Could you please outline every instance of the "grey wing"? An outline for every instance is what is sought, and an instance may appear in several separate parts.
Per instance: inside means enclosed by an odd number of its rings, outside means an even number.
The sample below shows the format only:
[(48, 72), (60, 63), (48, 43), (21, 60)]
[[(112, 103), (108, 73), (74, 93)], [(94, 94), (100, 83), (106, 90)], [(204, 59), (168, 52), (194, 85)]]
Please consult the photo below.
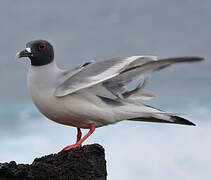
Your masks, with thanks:
[(90, 64), (96, 62), (93, 60), (89, 60), (91, 61), (88, 61), (84, 63), (81, 65), (69, 70), (64, 71), (62, 74), (62, 75), (64, 79), (66, 78), (64, 77), (69, 78), (82, 70), (85, 66), (90, 65)]
[[(127, 91), (127, 84), (131, 82), (133, 80), (137, 78), (138, 77), (132, 76), (124, 76), (124, 79), (121, 75), (121, 73), (117, 76), (115, 76), (115, 77), (103, 82), (103, 86), (107, 88), (113, 94), (118, 97), (121, 97), (121, 94)], [(137, 60), (131, 63), (125, 70), (137, 67), (149, 62), (157, 60), (157, 57), (155, 56), (140, 56)], [(148, 75), (144, 80), (144, 85), (147, 81), (148, 79)]]
[[(83, 68), (78, 72), (74, 74), (67, 79), (65, 79), (63, 83), (56, 88), (55, 92), (55, 96), (60, 97), (62, 97), (80, 90), (86, 88), (93, 86), (97, 84), (105, 81), (114, 77), (118, 75), (129, 67), (131, 68), (138, 65), (138, 60), (143, 58), (141, 57), (143, 56), (133, 56), (129, 57), (118, 57), (107, 60), (92, 63), (88, 65)], [(149, 61), (149, 57), (147, 60), (145, 58), (144, 62)]]
[(84, 68), (78, 73), (77, 73), (66, 80), (57, 88), (55, 94), (58, 98), (75, 92), (85, 88), (92, 88), (93, 91), (98, 90), (103, 85), (105, 89), (111, 93), (116, 97), (125, 98), (135, 97), (136, 99), (139, 95), (141, 97), (145, 97), (149, 98), (155, 96), (151, 93), (143, 90), (144, 86), (145, 88), (146, 81), (144, 85), (139, 84), (135, 90), (136, 91), (131, 91), (127, 94), (127, 84), (139, 76), (148, 74), (152, 72), (160, 70), (171, 65), (171, 64), (185, 62), (194, 62), (203, 60), (203, 58), (197, 57), (181, 57), (156, 60), (156, 58), (152, 56), (133, 56), (129, 57), (120, 57), (94, 63), (91, 64)]
[(126, 69), (127, 70), (122, 71), (120, 75), (116, 79), (116, 80), (125, 79), (126, 77), (130, 77), (137, 78), (135, 77), (145, 74), (153, 73), (152, 72), (161, 70), (173, 64), (178, 63), (187, 63), (196, 62), (204, 60), (203, 58), (199, 57), (174, 57), (176, 58), (172, 58), (160, 59), (156, 61), (147, 62), (147, 63), (141, 65)]
[[(154, 97), (156, 96), (152, 93), (145, 90), (144, 89), (145, 86), (148, 80), (149, 74), (155, 71), (158, 71), (171, 65), (175, 63), (190, 62), (195, 62), (203, 60), (203, 58), (197, 57), (178, 57), (174, 58), (162, 59), (155, 61), (151, 61), (131, 67), (129, 67), (120, 73), (119, 75), (104, 82), (103, 83), (104, 87), (118, 97), (126, 99), (139, 99), (137, 98), (145, 99), (149, 99)], [(133, 80), (139, 77), (140, 76), (145, 76), (143, 84), (141, 82), (134, 90), (130, 91), (127, 91), (127, 84)]]

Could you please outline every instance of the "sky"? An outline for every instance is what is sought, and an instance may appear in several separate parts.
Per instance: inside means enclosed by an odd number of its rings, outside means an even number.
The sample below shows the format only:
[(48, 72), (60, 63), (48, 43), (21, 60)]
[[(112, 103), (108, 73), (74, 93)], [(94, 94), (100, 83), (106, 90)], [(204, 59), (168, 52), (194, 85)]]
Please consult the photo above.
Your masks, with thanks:
[(156, 94), (157, 98), (147, 103), (162, 109), (174, 112), (186, 113), (185, 117), (196, 123), (196, 127), (156, 124), (152, 123), (122, 122), (113, 126), (99, 128), (87, 143), (100, 143), (105, 147), (108, 164), (108, 179), (145, 179), (149, 180), (158, 179), (206, 179), (211, 176), (211, 168), (209, 164), (211, 159), (211, 146), (210, 142), (211, 132), (210, 103), (211, 95), (211, 53), (210, 49), (211, 45), (211, 2), (207, 0), (202, 1), (192, 0), (180, 0), (176, 1), (162, 0), (153, 1), (149, 0), (111, 0), (103, 1), (93, 0), (85, 1), (79, 0), (61, 1), (27, 1), (23, 0), (15, 1), (10, 0), (1, 2), (0, 11), (1, 32), (0, 37), (0, 75), (1, 81), (0, 92), (0, 162), (13, 160), (30, 163), (35, 157), (56, 152), (74, 140), (75, 128), (62, 126), (48, 120), (41, 115), (32, 103), (26, 86), (27, 72), (30, 65), (26, 59), (15, 59), (15, 54), (25, 47), (26, 42), (37, 39), (46, 39), (54, 45), (56, 62), (62, 68), (71, 68), (91, 59), (101, 60), (116, 56), (147, 55), (155, 55), (161, 58), (180, 56), (201, 56), (207, 60), (201, 63), (176, 65), (162, 71), (154, 73), (147, 88)]

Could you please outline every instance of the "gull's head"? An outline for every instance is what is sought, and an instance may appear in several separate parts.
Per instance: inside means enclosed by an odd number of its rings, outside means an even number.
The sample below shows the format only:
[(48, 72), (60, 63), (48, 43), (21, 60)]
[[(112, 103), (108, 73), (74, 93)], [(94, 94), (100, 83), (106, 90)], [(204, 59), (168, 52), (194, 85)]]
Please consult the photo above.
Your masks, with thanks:
[(54, 54), (53, 47), (50, 43), (44, 40), (34, 40), (36, 41), (31, 41), (26, 44), (26, 48), (22, 51), (18, 52), (16, 55), (17, 58), (27, 57), (31, 60), (31, 64), (34, 66), (40, 66), (48, 64), (52, 62), (54, 58)]

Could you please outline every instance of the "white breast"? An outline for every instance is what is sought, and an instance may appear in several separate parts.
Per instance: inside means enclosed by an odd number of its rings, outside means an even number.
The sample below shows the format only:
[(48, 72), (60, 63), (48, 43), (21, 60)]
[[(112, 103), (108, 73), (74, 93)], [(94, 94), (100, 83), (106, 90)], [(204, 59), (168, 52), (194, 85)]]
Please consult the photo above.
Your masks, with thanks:
[(54, 95), (54, 90), (57, 85), (59, 82), (59, 75), (61, 74), (61, 70), (59, 70), (54, 62), (44, 66), (35, 67), (37, 66), (31, 66), (31, 67), (28, 73), (28, 83), (27, 81), (28, 86), (32, 99), (34, 103), (40, 111), (41, 112), (50, 119), (56, 121), (58, 120), (56, 119), (62, 119), (63, 114), (62, 112), (64, 107), (63, 106), (60, 99), (56, 98)]
[[(48, 118), (54, 121), (62, 124), (84, 128), (88, 128), (90, 123), (94, 122), (97, 126), (101, 126), (106, 124), (115, 123), (114, 119), (111, 117), (109, 119), (109, 115), (111, 116), (111, 111), (108, 112), (103, 108), (96, 104), (95, 98), (98, 98), (94, 94), (90, 93), (86, 90), (82, 91), (79, 93), (75, 93), (71, 95), (60, 98), (54, 96), (55, 88), (60, 84), (62, 80), (60, 78), (63, 71), (59, 69), (54, 62), (50, 63), (50, 64), (38, 67), (34, 66), (31, 67), (28, 74), (28, 86), (32, 99), (34, 103), (42, 114), (43, 114)], [(95, 101), (95, 103), (92, 102)]]

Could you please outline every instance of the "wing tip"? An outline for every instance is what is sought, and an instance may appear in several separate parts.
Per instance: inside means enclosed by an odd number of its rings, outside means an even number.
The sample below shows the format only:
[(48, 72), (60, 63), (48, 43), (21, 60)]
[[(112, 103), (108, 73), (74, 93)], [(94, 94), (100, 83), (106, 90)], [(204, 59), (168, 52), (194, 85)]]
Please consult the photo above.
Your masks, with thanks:
[(181, 57), (169, 58), (172, 59), (178, 60), (178, 62), (198, 62), (203, 61), (206, 59), (204, 57), (194, 56), (189, 56), (185, 57)]
[(194, 56), (189, 58), (193, 59), (191, 60), (194, 61), (204, 61), (206, 59), (204, 57)]
[(195, 126), (197, 125), (192, 122), (184, 118), (177, 116), (171, 116), (171, 119), (177, 124), (188, 125)]

